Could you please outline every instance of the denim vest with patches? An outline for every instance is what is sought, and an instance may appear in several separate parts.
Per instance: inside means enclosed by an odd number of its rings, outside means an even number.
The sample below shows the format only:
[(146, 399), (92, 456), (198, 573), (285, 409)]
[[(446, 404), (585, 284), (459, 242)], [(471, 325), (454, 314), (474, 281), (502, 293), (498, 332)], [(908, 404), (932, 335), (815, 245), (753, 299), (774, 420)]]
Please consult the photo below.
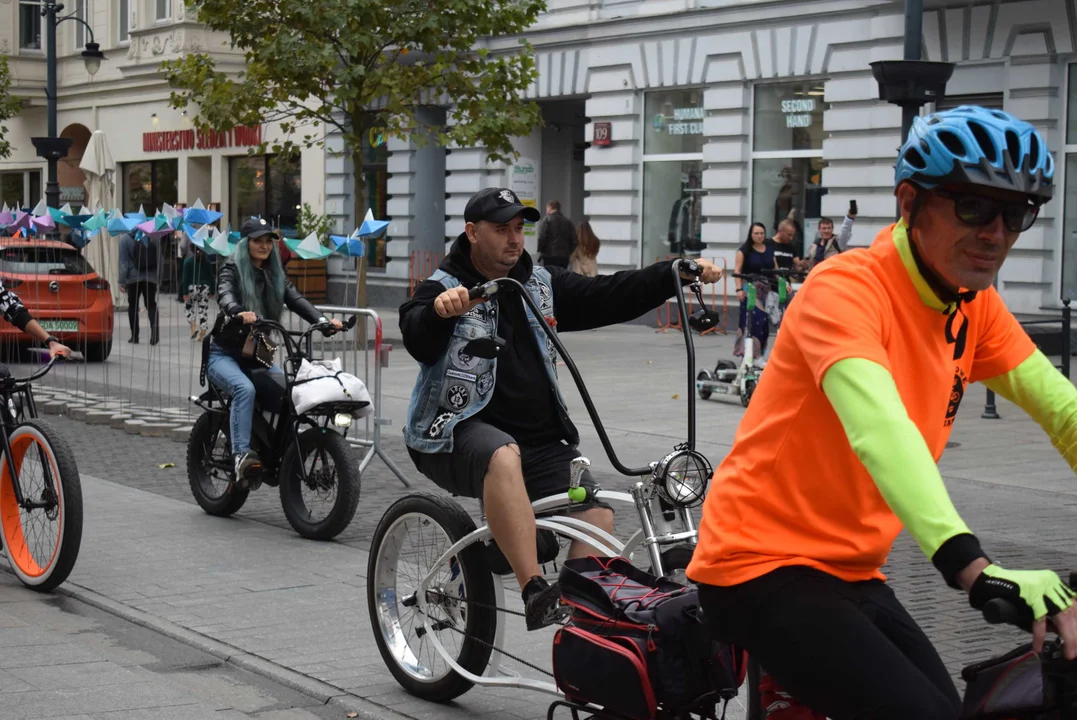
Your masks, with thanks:
[[(464, 347), (471, 339), (496, 336), (499, 298), (496, 294), (491, 300), (477, 306), (457, 319), (454, 331), (441, 358), (433, 365), (420, 364), (420, 372), (410, 399), (404, 433), (406, 444), (416, 451), (429, 454), (453, 451), (453, 430), (456, 424), (478, 414), (489, 402), (496, 380), (496, 360), (473, 357), (464, 351)], [(525, 303), (524, 308), (563, 417), (567, 418), (567, 407), (557, 382), (556, 352), (552, 342), (546, 336), (540, 324), (555, 315), (550, 273), (544, 268), (537, 266), (524, 286), (542, 312), (544, 317), (536, 318)], [(439, 269), (428, 279), (438, 281), (448, 290), (462, 284), (453, 276)]]

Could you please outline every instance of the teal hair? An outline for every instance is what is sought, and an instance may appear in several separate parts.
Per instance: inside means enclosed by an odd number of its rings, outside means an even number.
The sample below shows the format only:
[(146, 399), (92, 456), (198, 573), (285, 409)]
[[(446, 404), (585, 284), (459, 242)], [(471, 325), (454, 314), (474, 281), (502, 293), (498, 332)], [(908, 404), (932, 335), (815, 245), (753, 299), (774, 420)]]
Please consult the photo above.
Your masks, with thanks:
[[(259, 270), (251, 261), (247, 238), (243, 238), (237, 245), (232, 259), (236, 265), (243, 305), (260, 317), (279, 321), (283, 313), (286, 278), (276, 241), (272, 242), (270, 255)], [(256, 291), (256, 272), (264, 272), (266, 277), (266, 291), (263, 297)]]

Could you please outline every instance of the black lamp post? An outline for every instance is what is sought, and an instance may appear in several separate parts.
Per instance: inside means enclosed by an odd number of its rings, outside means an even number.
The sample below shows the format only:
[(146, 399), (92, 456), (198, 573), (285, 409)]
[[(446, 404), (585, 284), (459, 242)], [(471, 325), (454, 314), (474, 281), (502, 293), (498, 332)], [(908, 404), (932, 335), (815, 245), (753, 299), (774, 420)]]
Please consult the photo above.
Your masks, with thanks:
[(41, 14), (46, 20), (47, 104), (47, 117), (48, 135), (44, 137), (32, 137), (31, 141), (37, 150), (37, 155), (48, 160), (48, 173), (45, 193), (47, 205), (58, 209), (60, 194), (57, 175), (58, 161), (66, 156), (72, 143), (72, 139), (57, 137), (57, 62), (56, 47), (57, 25), (66, 20), (73, 20), (82, 24), (89, 34), (89, 40), (81, 54), (88, 73), (92, 76), (97, 73), (104, 56), (94, 38), (93, 31), (89, 24), (74, 13), (61, 16), (64, 5), (53, 0), (42, 0)]

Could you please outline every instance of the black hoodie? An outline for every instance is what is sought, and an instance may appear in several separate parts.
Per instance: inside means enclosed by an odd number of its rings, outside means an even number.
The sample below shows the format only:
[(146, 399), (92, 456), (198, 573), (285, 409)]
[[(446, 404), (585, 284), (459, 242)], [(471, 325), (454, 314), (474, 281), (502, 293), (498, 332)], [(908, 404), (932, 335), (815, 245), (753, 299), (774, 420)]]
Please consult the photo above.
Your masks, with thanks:
[[(534, 337), (527, 322), (523, 302), (508, 286), (499, 289), (497, 335), (507, 342), (497, 361), (496, 383), (488, 405), (478, 414), (481, 419), (511, 435), (520, 444), (530, 445), (566, 440), (572, 444), (578, 443), (578, 433), (567, 416), (559, 418), (558, 406)], [(673, 296), (675, 291), (670, 260), (640, 270), (622, 271), (609, 276), (586, 277), (558, 267), (550, 268), (557, 331), (579, 331), (625, 322), (654, 309)], [(456, 318), (444, 319), (437, 315), (432, 302), (446, 289), (439, 281), (425, 280), (416, 287), (413, 297), (400, 306), (399, 322), (405, 347), (416, 360), (427, 365), (434, 365), (444, 353), (456, 324)], [(487, 281), (470, 262), (470, 242), (461, 234), (439, 268), (456, 277), (463, 286), (472, 287)], [(526, 250), (508, 276), (524, 284), (532, 273), (533, 262)]]

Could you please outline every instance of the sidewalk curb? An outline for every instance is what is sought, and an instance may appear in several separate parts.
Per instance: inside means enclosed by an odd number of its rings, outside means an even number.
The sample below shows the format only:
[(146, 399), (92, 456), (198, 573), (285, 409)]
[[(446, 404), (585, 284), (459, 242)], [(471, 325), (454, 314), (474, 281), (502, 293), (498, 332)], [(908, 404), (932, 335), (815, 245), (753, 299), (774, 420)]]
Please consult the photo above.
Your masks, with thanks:
[(319, 700), (323, 704), (335, 707), (347, 712), (356, 712), (358, 720), (415, 720), (411, 717), (381, 706), (334, 686), (202, 634), (188, 629), (164, 619), (136, 609), (69, 581), (55, 591), (127, 621), (148, 629), (211, 655), (227, 663)]

